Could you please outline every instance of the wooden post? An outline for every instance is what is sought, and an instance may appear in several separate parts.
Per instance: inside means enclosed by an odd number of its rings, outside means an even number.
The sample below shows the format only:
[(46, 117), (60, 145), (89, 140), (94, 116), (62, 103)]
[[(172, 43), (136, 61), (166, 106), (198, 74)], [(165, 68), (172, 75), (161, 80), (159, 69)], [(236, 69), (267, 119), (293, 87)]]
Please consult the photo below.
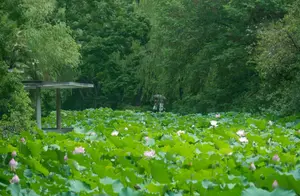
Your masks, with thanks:
[(40, 95), (41, 89), (39, 88), (40, 87), (36, 88), (36, 119), (38, 128), (42, 129), (40, 128), (42, 128), (41, 121), (41, 93)]
[(56, 126), (57, 124), (56, 128), (58, 129), (61, 129), (61, 98), (60, 89), (56, 89)]

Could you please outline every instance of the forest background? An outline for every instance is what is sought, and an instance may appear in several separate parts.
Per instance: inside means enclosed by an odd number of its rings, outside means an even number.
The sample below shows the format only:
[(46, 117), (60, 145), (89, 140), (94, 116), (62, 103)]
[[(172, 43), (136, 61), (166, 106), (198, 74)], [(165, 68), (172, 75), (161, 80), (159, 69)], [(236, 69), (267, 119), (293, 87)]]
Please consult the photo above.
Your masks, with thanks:
[[(300, 0), (163, 0), (28, 0), (1, 0), (0, 6), (0, 125), (11, 126), (23, 129), (28, 126), (33, 114), (32, 105), (34, 97), (33, 92), (26, 93), (21, 82), (27, 80), (62, 81), (74, 81), (94, 84), (95, 88), (87, 90), (63, 90), (63, 110), (80, 110), (88, 108), (110, 107), (114, 109), (126, 109), (151, 110), (151, 97), (155, 94), (163, 94), (167, 99), (166, 107), (168, 111), (185, 114), (198, 112), (203, 113), (219, 111), (264, 112), (279, 115), (288, 115), (300, 112)], [(43, 115), (48, 115), (55, 107), (55, 91), (42, 90)]]

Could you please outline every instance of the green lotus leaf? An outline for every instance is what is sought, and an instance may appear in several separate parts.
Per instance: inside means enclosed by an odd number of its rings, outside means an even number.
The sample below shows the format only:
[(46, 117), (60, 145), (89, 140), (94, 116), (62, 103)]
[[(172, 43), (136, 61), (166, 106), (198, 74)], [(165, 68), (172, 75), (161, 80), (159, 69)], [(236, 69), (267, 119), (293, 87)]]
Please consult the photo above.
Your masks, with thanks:
[(155, 145), (155, 140), (153, 138), (149, 138), (146, 142), (146, 144), (145, 145), (150, 147)]
[(135, 191), (128, 187), (125, 187), (127, 188), (123, 188), (119, 193), (119, 196), (137, 196), (141, 195), (139, 192)]
[(10, 192), (11, 196), (20, 196), (21, 194), (21, 188), (20, 184), (16, 184), (14, 183), (15, 184), (10, 184), (7, 188), (6, 190)]
[(32, 178), (33, 176), (32, 170), (30, 169), (25, 169), (24, 172), (24, 176), (27, 178)]
[(26, 189), (22, 189), (21, 192), (22, 195), (29, 196), (40, 196), (37, 194), (36, 193), (34, 190)]
[(155, 180), (160, 183), (166, 183), (164, 184), (170, 183), (170, 178), (167, 168), (163, 163), (164, 162), (158, 161), (153, 161), (151, 164), (151, 174), (154, 180)]
[(68, 183), (70, 187), (69, 186), (69, 190), (77, 193), (84, 192), (90, 192), (91, 190), (89, 186), (89, 185), (86, 184), (78, 180), (69, 180)]
[(115, 193), (120, 193), (121, 191), (124, 187), (122, 183), (118, 180), (117, 180), (113, 182), (112, 185), (113, 189)]
[(254, 186), (251, 187), (247, 189), (242, 192), (242, 196), (296, 196), (295, 192), (291, 191), (284, 190), (279, 188), (275, 189), (273, 192), (269, 192), (265, 190), (257, 188)]
[(45, 176), (48, 176), (49, 175), (49, 171), (37, 160), (33, 158), (29, 159), (25, 159), (24, 162), (32, 168), (37, 171), (41, 173)]
[[(30, 187), (26, 189), (20, 189), (20, 194), (75, 195), (189, 195), (225, 196), (230, 195), (255, 194), (277, 195), (294, 193), (300, 195), (300, 174), (298, 165), (300, 152), (299, 148), (300, 136), (295, 129), (299, 123), (298, 117), (284, 118), (283, 119), (236, 112), (221, 113), (221, 118), (216, 119), (214, 114), (203, 115), (199, 114), (193, 114), (182, 116), (170, 113), (156, 114), (149, 112), (119, 111), (104, 108), (79, 111), (64, 111), (64, 125), (75, 127), (75, 131), (66, 134), (50, 133), (45, 133), (39, 130), (32, 132), (25, 131), (20, 134), (26, 139), (26, 143), (19, 142), (20, 136), (16, 136), (9, 140), (0, 140), (0, 195), (7, 195), (6, 189), (12, 176), (9, 165), (12, 150), (17, 152), (15, 159), (19, 164), (15, 173), (21, 178), (20, 185)], [(236, 132), (242, 129), (247, 133), (248, 144), (241, 143)], [(55, 112), (43, 119), (45, 125), (55, 126)], [(81, 146), (85, 148), (85, 154), (73, 154), (74, 148)], [(144, 156), (144, 152), (151, 149), (155, 150), (156, 156), (152, 158)], [(211, 120), (217, 120), (219, 125), (217, 129), (209, 128)], [(273, 154), (278, 154), (280, 158), (279, 163), (272, 160)], [(275, 180), (279, 183), (279, 188), (273, 190), (272, 185)], [(119, 130), (119, 136), (110, 136), (113, 130)], [(256, 169), (252, 171), (249, 167), (252, 162), (256, 165)], [(185, 134), (177, 135), (177, 130), (184, 130)], [(276, 124), (268, 125), (269, 118)], [(92, 129), (97, 135), (88, 135)], [(63, 159), (66, 154), (69, 160)], [(150, 139), (144, 140), (147, 135)]]
[(109, 185), (113, 184), (116, 180), (113, 179), (109, 177), (104, 177), (106, 178), (100, 179), (100, 183), (104, 184), (105, 185), (109, 184)]
[(75, 133), (79, 133), (82, 134), (86, 133), (86, 130), (82, 127), (74, 127), (74, 129), (73, 129)]
[(149, 192), (154, 193), (158, 193), (162, 194), (163, 190), (164, 190), (164, 186), (160, 184), (155, 183), (151, 183), (145, 186)]
[(208, 189), (212, 189), (216, 186), (218, 186), (212, 182), (208, 180), (203, 180), (202, 183), (203, 188)]

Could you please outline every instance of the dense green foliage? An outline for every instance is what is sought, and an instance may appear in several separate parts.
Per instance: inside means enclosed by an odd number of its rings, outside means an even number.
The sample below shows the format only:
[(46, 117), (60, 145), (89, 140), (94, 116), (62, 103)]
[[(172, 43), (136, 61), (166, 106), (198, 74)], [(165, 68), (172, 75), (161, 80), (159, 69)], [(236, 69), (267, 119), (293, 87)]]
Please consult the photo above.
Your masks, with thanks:
[(32, 109), (30, 106), (30, 101), (27, 94), (24, 89), (22, 84), (20, 82), (20, 76), (16, 73), (8, 73), (7, 70), (8, 67), (4, 64), (6, 63), (0, 61), (0, 87), (1, 85), (0, 92), (0, 134), (1, 136), (10, 134), (18, 132), (24, 130), (28, 130), (30, 126), (31, 117), (32, 113)]
[[(87, 94), (81, 94), (82, 99), (77, 100), (81, 102), (86, 101), (88, 107), (109, 106), (116, 108), (122, 103), (131, 104), (135, 103), (134, 99), (137, 94), (139, 86), (139, 81), (137, 77), (139, 65), (139, 61), (142, 56), (139, 53), (142, 46), (146, 44), (148, 39), (147, 34), (149, 30), (149, 24), (145, 18), (140, 16), (134, 12), (134, 8), (130, 1), (104, 0), (95, 0), (93, 1), (79, 0), (70, 1), (66, 0), (64, 4), (66, 12), (66, 17), (67, 23), (73, 29), (76, 40), (81, 46), (82, 62), (80, 66), (80, 75), (78, 80), (82, 82), (89, 82), (94, 84), (96, 87)], [(80, 97), (76, 93), (74, 97)], [(74, 102), (74, 99), (69, 101)]]
[(257, 48), (257, 53), (256, 57), (257, 67), (262, 79), (261, 85), (262, 87), (260, 90), (262, 91), (261, 100), (271, 107), (271, 109), (279, 111), (284, 114), (295, 112), (299, 112), (299, 86), (300, 82), (299, 71), (299, 57), (300, 45), (299, 41), (300, 31), (299, 25), (300, 19), (299, 11), (300, 1), (295, 1), (288, 13), (281, 21), (275, 21), (261, 29), (259, 32), (260, 41)]
[[(24, 70), (23, 79), (38, 79), (62, 81), (76, 80), (76, 81), (93, 83), (96, 88), (89, 90), (79, 90), (67, 91), (63, 93), (64, 108), (71, 109), (97, 108), (102, 106), (116, 108), (122, 108), (129, 106), (149, 106), (151, 97), (158, 93), (166, 96), (168, 101), (167, 110), (184, 113), (239, 110), (276, 112), (278, 114), (290, 114), (299, 112), (299, 77), (297, 73), (299, 68), (299, 12), (300, 0), (269, 0), (245, 1), (235, 0), (227, 1), (219, 0), (215, 1), (195, 0), (191, 1), (179, 0), (152, 1), (86, 0), (49, 0), (5, 0), (0, 2), (0, 57), (10, 68), (15, 67)], [(43, 92), (45, 114), (55, 108), (53, 101), (54, 92)]]
[[(273, 119), (269, 122), (270, 118), (239, 113), (224, 113), (218, 118), (213, 114), (180, 116), (170, 113), (157, 114), (128, 111), (113, 111), (109, 109), (92, 109), (79, 112), (75, 111), (63, 112), (65, 126), (74, 126), (74, 131), (67, 134), (47, 133), (36, 130), (34, 135), (26, 131), (8, 140), (0, 140), (0, 194), (4, 195), (11, 190), (14, 196), (21, 192), (26, 196), (39, 195), (95, 195), (103, 193), (103, 195), (179, 195), (242, 195), (246, 196), (269, 195), (283, 196), (300, 194), (299, 183), (299, 137), (299, 116), (282, 119)], [(14, 173), (9, 166), (13, 150), (17, 154), (14, 160), (18, 162)], [(55, 115), (54, 113), (44, 120), (44, 124), (53, 126)], [(10, 180), (15, 172), (20, 180), (20, 184), (8, 184)], [(243, 143), (238, 133), (244, 131), (249, 142)], [(273, 191), (272, 184), (276, 180), (280, 186)], [(210, 125), (212, 120), (216, 121), (218, 126), (214, 128)], [(155, 153), (146, 153), (153, 149)], [(83, 146), (84, 150), (78, 150), (78, 148)]]
[(8, 67), (14, 64), (17, 66), (22, 57), (18, 55), (17, 37), (18, 31), (18, 23), (19, 13), (17, 9), (13, 9), (15, 1), (1, 1), (0, 4), (0, 136), (5, 136), (9, 134), (28, 129), (30, 125), (30, 122), (32, 114), (32, 110), (30, 106), (30, 101), (27, 94), (24, 90), (23, 86), (20, 81), (22, 76), (16, 72), (8, 72)]
[[(147, 11), (147, 16), (151, 17), (154, 25), (148, 50), (150, 54), (147, 60), (143, 65), (144, 69), (143, 80), (149, 97), (154, 92), (159, 92), (167, 96), (176, 111), (191, 111), (196, 112), (248, 109), (260, 109), (256, 106), (270, 107), (270, 104), (264, 105), (258, 104), (258, 90), (260, 90), (260, 71), (255, 70), (259, 59), (254, 59), (254, 53), (257, 44), (259, 31), (270, 23), (281, 20), (287, 11), (288, 2), (275, 0), (265, 1), (241, 1), (237, 0), (229, 1), (178, 1), (141, 1), (141, 10)], [(282, 103), (280, 107), (286, 107)], [(153, 11), (158, 14), (152, 15)], [(153, 8), (148, 10), (149, 6)]]
[(79, 57), (78, 46), (70, 34), (70, 30), (65, 24), (55, 13), (56, 4), (55, 0), (48, 1), (44, 0), (13, 0), (15, 1), (5, 0), (0, 2), (1, 20), (1, 30), (0, 28), (1, 41), (0, 56), (8, 64), (10, 68), (18, 68), (25, 71), (24, 79), (30, 79), (37, 80), (41, 79), (48, 80), (60, 80), (64, 72), (64, 69), (69, 69), (79, 64)]
[[(300, 11), (300, 0), (162, 0), (0, 0), (0, 134), (6, 138), (0, 140), (0, 194), (25, 195), (89, 195), (93, 194), (116, 195), (266, 195), (300, 195), (299, 176), (299, 120), (298, 116), (282, 119), (271, 119), (265, 116), (254, 116), (255, 111), (279, 115), (288, 115), (300, 112)], [(63, 108), (76, 110), (95, 108), (78, 112), (63, 112), (65, 126), (75, 126), (75, 132), (62, 135), (35, 130), (31, 125), (33, 92), (26, 93), (21, 80), (75, 81), (95, 84), (95, 88), (62, 92)], [(179, 116), (171, 113), (156, 114), (128, 111), (113, 111), (109, 109), (95, 109), (101, 107), (147, 109), (151, 108), (151, 99), (156, 93), (167, 97), (166, 110), (181, 113), (210, 113), (206, 116), (196, 115)], [(55, 91), (42, 90), (43, 116), (48, 115), (55, 107), (54, 99)], [(14, 172), (21, 178), (20, 183), (8, 183)], [(54, 119), (52, 113), (43, 123), (53, 127)], [(246, 130), (246, 137), (237, 137), (237, 130)], [(11, 156), (12, 150), (17, 152), (18, 167)], [(219, 118), (209, 112), (228, 111)], [(80, 146), (85, 148), (85, 153), (71, 153)], [(215, 120), (219, 127), (210, 127), (210, 120)], [(7, 139), (7, 134), (17, 132), (14, 137)], [(254, 113), (228, 113), (245, 111)], [(273, 189), (277, 182), (280, 188)]]

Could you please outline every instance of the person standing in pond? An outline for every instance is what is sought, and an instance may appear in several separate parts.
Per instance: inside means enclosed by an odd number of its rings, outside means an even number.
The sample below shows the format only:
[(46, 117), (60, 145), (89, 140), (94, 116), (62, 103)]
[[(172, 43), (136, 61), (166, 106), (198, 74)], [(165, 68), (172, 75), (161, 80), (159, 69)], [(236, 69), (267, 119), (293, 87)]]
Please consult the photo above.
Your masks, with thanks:
[(154, 102), (153, 111), (156, 112), (161, 112), (165, 111), (164, 105), (164, 101), (167, 99), (162, 95), (159, 94), (155, 95), (153, 97)]

